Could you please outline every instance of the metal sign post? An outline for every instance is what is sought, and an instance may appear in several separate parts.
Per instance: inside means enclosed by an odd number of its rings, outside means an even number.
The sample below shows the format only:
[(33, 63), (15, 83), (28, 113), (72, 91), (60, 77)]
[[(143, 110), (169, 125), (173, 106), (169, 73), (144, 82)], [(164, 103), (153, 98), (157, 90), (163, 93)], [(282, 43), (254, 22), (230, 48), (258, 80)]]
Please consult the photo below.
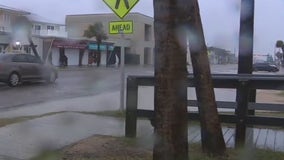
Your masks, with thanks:
[(121, 28), (120, 27), (119, 32), (121, 35), (122, 43), (121, 47), (120, 64), (121, 80), (120, 98), (120, 110), (123, 111), (125, 107), (124, 108), (125, 104), (124, 106), (125, 98), (125, 53), (124, 36), (123, 29)]

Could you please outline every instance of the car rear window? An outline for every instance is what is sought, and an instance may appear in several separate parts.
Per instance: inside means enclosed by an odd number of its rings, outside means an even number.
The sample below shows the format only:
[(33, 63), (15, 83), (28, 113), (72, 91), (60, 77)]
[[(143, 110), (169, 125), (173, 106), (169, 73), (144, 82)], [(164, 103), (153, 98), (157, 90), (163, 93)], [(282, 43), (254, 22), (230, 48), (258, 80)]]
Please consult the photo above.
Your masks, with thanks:
[(19, 54), (21, 55), (15, 55), (12, 60), (14, 62), (28, 62), (27, 57), (25, 55)]

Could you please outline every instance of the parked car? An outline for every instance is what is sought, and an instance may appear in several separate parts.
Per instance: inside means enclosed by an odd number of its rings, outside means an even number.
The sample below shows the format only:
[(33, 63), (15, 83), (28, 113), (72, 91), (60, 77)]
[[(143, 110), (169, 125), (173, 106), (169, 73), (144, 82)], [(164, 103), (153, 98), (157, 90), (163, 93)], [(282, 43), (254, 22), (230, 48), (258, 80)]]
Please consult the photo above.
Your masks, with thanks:
[(253, 64), (253, 71), (263, 71), (274, 72), (278, 72), (279, 70), (279, 69), (276, 65), (265, 62), (261, 62), (263, 63), (257, 63)]
[(44, 64), (41, 60), (41, 59), (35, 56), (29, 54), (19, 53), (6, 53), (4, 54), (0, 54), (0, 82), (3, 82), (8, 84), (9, 86), (14, 87), (18, 85), (22, 82), (29, 81), (33, 81), (44, 80), (47, 82), (51, 83), (55, 82), (58, 76), (58, 73), (56, 68), (51, 65)]

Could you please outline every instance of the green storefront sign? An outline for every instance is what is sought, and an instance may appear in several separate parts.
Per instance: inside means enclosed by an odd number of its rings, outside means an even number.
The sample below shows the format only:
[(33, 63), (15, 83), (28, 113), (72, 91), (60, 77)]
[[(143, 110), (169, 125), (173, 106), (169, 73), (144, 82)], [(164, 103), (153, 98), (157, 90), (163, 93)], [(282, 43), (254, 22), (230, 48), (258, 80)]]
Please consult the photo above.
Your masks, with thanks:
[[(108, 48), (108, 51), (113, 51), (114, 47), (112, 46), (108, 46), (104, 44), (101, 44), (100, 46), (100, 50), (103, 51), (107, 51)], [(88, 47), (89, 50), (98, 50), (98, 44), (89, 44)]]

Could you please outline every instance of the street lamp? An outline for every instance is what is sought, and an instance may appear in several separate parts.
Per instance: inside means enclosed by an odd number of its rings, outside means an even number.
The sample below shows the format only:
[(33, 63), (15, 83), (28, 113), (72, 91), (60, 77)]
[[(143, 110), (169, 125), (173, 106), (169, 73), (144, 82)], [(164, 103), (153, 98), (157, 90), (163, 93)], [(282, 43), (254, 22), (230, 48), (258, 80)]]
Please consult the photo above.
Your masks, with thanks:
[(18, 50), (22, 49), (21, 48), (21, 43), (18, 41), (16, 41), (15, 44), (15, 48)]

